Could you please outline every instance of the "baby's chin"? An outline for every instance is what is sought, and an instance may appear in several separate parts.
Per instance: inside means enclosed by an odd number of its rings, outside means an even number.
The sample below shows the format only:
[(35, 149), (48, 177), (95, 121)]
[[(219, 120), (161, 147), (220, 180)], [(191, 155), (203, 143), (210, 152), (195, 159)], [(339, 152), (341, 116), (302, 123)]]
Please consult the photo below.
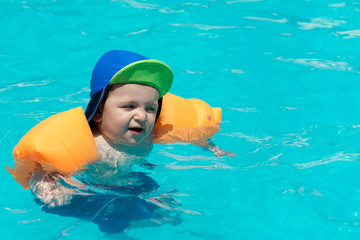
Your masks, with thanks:
[(112, 149), (116, 151), (128, 153), (128, 154), (138, 156), (146, 156), (149, 154), (153, 147), (153, 138), (151, 134), (149, 134), (149, 135), (141, 139), (135, 140), (137, 139), (132, 139), (135, 141), (121, 141), (119, 140), (102, 137), (103, 141), (97, 141), (97, 144), (98, 148), (107, 149), (111, 148)]

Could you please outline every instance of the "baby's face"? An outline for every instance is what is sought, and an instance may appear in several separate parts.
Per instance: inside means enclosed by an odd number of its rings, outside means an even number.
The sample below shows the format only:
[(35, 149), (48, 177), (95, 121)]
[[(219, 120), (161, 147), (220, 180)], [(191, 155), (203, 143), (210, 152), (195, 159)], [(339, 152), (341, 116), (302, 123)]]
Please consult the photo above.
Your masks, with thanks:
[(114, 86), (110, 91), (101, 112), (94, 119), (97, 124), (97, 129), (103, 137), (115, 143), (130, 146), (135, 146), (140, 143), (149, 136), (155, 123), (156, 113), (157, 114), (159, 93), (155, 88), (146, 85), (132, 84), (120, 84)]

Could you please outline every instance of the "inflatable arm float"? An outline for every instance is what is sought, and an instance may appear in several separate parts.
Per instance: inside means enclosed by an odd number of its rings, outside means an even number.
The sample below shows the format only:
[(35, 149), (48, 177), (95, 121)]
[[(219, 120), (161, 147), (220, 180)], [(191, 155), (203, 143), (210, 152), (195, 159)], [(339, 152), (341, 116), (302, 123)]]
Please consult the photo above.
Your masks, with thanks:
[(198, 99), (185, 99), (170, 93), (167, 93), (163, 98), (162, 109), (159, 118), (156, 123), (154, 128), (155, 132), (154, 143), (163, 144), (180, 142), (191, 143), (202, 146), (205, 145), (207, 140), (220, 130), (219, 127), (221, 120), (222, 112), (221, 108), (212, 108), (210, 105), (203, 101)]
[(15, 160), (15, 169), (7, 168), (17, 182), (26, 189), (29, 189), (28, 181), (34, 170), (41, 169), (47, 172), (51, 172), (55, 171), (68, 176), (75, 172), (89, 162), (98, 159), (98, 155), (95, 142), (90, 128), (88, 124), (82, 108), (78, 107), (52, 116), (44, 120), (31, 129), (28, 133), (24, 135), (15, 147), (13, 151), (13, 156)]

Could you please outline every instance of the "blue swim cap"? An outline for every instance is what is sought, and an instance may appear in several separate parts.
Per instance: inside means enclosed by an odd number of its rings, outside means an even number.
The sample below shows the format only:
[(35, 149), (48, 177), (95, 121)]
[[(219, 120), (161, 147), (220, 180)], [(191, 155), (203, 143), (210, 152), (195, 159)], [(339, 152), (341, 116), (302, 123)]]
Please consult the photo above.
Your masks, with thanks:
[(91, 91), (90, 95), (91, 99), (85, 112), (88, 122), (92, 120), (99, 106), (107, 92), (109, 85), (120, 83), (135, 83), (148, 85), (156, 88), (159, 92), (159, 98), (165, 95), (171, 87), (173, 80), (173, 73), (169, 66), (164, 63), (163, 62), (147, 58), (139, 54), (127, 51), (114, 50), (106, 52), (97, 62), (93, 70), (91, 81)]

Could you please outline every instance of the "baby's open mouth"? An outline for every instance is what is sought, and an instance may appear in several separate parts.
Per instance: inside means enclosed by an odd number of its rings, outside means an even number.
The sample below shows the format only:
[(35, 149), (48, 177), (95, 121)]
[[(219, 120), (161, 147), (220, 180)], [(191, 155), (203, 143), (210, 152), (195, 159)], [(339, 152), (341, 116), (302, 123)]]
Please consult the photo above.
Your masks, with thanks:
[(139, 127), (133, 127), (129, 128), (130, 131), (135, 134), (140, 134), (143, 130), (143, 128)]

